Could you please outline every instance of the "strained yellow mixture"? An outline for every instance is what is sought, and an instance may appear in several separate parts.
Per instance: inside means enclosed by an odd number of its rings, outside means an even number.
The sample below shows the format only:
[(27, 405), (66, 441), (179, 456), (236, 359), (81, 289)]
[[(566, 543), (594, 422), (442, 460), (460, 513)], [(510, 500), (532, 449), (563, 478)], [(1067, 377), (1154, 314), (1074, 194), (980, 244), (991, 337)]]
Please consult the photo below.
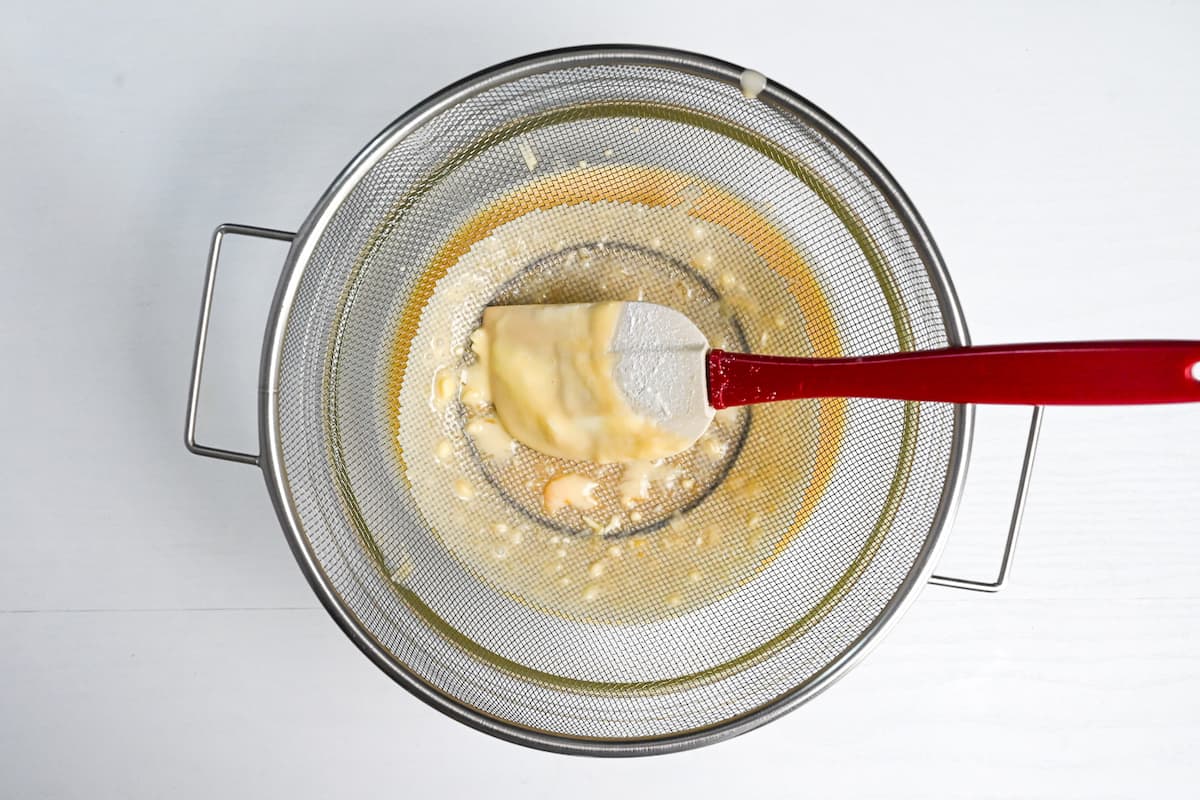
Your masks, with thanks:
[(696, 436), (688, 436), (633, 408), (615, 374), (617, 354), (612, 350), (620, 316), (627, 304), (610, 301), (593, 304), (489, 306), (483, 313), (483, 328), (472, 335), (472, 351), (487, 366), (492, 408), (500, 424), (520, 442), (540, 452), (561, 458), (599, 463), (628, 463), (666, 458), (688, 448), (708, 423), (707, 414), (693, 423)]
[[(495, 417), (480, 327), (487, 305), (643, 300), (677, 308), (695, 322), (714, 347), (802, 356), (837, 357), (828, 304), (802, 258), (760, 213), (717, 188), (678, 173), (609, 164), (563, 172), (525, 185), (484, 209), (447, 242), (413, 293), (398, 330), (392, 363), (397, 456), (424, 519), (450, 552), (482, 581), (521, 601), (562, 617), (617, 624), (648, 622), (712, 602), (753, 578), (796, 535), (829, 479), (843, 423), (843, 400), (810, 401), (719, 411), (708, 431), (688, 450), (666, 459), (606, 464), (549, 456), (516, 442)], [(401, 569), (393, 578), (402, 583), (411, 576)]]

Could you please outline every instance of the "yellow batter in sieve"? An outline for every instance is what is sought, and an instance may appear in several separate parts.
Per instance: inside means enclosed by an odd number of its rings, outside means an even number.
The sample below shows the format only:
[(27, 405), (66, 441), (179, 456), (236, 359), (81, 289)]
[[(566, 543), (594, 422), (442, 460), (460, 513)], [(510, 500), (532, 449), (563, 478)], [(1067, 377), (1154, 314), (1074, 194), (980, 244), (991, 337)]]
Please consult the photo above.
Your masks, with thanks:
[[(495, 423), (482, 382), (487, 367), (475, 361), (468, 340), (486, 306), (500, 296), (514, 302), (547, 303), (642, 299), (688, 312), (717, 348), (768, 347), (777, 354), (839, 356), (830, 339), (830, 310), (813, 275), (786, 239), (755, 210), (715, 188), (667, 171), (607, 165), (580, 169), (532, 182), (483, 209), (448, 242), (414, 291), (396, 339), (392, 383), (399, 458), (421, 513), (448, 550), (484, 582), (539, 609), (562, 616), (618, 624), (647, 622), (705, 604), (750, 580), (796, 534), (829, 479), (843, 422), (843, 400), (770, 405), (754, 410), (754, 435), (745, 436), (746, 410), (721, 411), (708, 434), (688, 451), (662, 461), (606, 465), (548, 457), (516, 443)], [(629, 246), (688, 267), (704, 292), (670, 272), (631, 266)], [(556, 280), (522, 282), (522, 272), (541, 259), (569, 251)], [(739, 331), (744, 342), (728, 341), (731, 329)]]

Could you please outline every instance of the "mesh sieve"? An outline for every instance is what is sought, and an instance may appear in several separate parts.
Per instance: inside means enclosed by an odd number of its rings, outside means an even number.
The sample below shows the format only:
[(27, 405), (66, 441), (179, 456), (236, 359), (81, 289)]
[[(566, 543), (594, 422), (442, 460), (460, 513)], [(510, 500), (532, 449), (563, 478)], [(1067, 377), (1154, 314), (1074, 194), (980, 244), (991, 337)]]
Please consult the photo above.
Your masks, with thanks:
[[(365, 149), (327, 193), (292, 245), (264, 355), (264, 443), (268, 482), (300, 562), (331, 613), (373, 660), (420, 697), (464, 721), (522, 744), (589, 754), (639, 754), (691, 747), (759, 725), (819, 691), (859, 657), (928, 575), (940, 532), (956, 498), (969, 443), (970, 409), (942, 404), (837, 399), (758, 407), (722, 418), (699, 449), (662, 466), (649, 498), (630, 506), (618, 494), (621, 467), (560, 463), (522, 451), (500, 466), (464, 431), (477, 414), (456, 400), (431, 404), (431, 387), (442, 372), (456, 376), (473, 360), (467, 337), (491, 302), (564, 302), (641, 297), (685, 310), (717, 346), (794, 355), (854, 355), (965, 344), (966, 333), (941, 262), (914, 211), (872, 157), (825, 115), (773, 83), (754, 100), (739, 92), (740, 69), (702, 56), (645, 48), (611, 47), (556, 52), (522, 59), (467, 79), (408, 113)], [(597, 509), (548, 514), (538, 500), (545, 480), (571, 471), (597, 480)]]

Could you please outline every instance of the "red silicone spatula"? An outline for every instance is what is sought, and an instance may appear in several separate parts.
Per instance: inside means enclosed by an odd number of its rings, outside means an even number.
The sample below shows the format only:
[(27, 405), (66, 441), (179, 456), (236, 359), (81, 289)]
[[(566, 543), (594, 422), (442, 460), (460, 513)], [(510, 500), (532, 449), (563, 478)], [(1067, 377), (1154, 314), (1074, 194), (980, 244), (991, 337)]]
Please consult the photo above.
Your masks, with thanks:
[(1200, 356), (1200, 341), (1103, 341), (975, 346), (840, 359), (787, 358), (710, 350), (706, 358), (709, 401), (716, 409), (779, 400), (836, 396), (995, 404), (1062, 405), (1119, 405), (1200, 401), (1200, 377), (1196, 371)]
[[(611, 356), (610, 380), (632, 411), (682, 439), (656, 455), (668, 455), (690, 446), (706, 429), (716, 409), (801, 398), (858, 397), (965, 403), (1051, 405), (1143, 404), (1200, 401), (1200, 341), (1115, 341), (966, 347), (838, 359), (797, 358), (735, 353), (709, 348), (704, 334), (684, 315), (668, 307), (642, 302), (602, 304), (611, 312), (617, 307), (615, 330), (604, 352)], [(535, 326), (542, 319), (569, 319), (580, 330), (549, 329), (535, 340), (589, 341), (595, 332), (587, 324), (595, 305), (506, 307), (495, 311), (527, 315)], [(584, 402), (577, 413), (558, 421), (570, 433), (588, 434), (626, 411)], [(579, 352), (542, 347), (543, 354), (529, 359), (558, 359), (560, 364), (524, 363), (547, 374), (572, 375)], [(517, 409), (505, 409), (498, 399), (497, 410), (502, 422)], [(506, 382), (520, 382), (521, 375), (506, 375)], [(580, 393), (579, 385), (562, 391)], [(539, 387), (538, 391), (555, 391), (555, 387)]]

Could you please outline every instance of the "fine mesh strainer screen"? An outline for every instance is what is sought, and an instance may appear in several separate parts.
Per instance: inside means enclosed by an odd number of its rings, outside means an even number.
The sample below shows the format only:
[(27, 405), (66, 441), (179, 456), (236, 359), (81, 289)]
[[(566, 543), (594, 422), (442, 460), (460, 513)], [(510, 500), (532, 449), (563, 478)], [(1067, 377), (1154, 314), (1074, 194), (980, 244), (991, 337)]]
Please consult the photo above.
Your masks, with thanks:
[[(299, 241), (277, 338), (274, 460), (301, 549), (352, 632), (395, 675), (456, 713), (501, 734), (544, 746), (664, 739), (730, 727), (814, 689), (885, 621), (925, 568), (956, 484), (965, 425), (954, 406), (841, 399), (778, 404), (722, 413), (695, 448), (658, 464), (600, 466), (552, 459), (509, 442), (479, 392), (470, 337), (486, 304), (642, 299), (681, 309), (721, 348), (791, 355), (839, 356), (947, 346), (961, 338), (927, 246), (913, 240), (918, 224), (826, 125), (782, 91), (746, 99), (731, 68), (703, 59), (625, 49), (538, 57), (476, 78), (396, 126), (332, 191)], [(557, 508), (555, 488), (590, 484)]]

